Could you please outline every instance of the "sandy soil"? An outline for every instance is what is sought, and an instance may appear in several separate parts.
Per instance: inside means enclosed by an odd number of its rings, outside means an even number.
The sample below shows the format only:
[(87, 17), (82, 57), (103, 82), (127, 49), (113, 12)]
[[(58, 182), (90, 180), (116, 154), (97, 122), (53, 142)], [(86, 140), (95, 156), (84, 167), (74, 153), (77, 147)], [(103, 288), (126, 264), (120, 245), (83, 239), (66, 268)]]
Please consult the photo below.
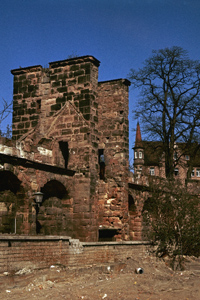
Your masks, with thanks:
[[(166, 261), (158, 260), (152, 256), (147, 256), (141, 261), (130, 258), (123, 262), (116, 263), (112, 265), (89, 267), (77, 270), (68, 268), (61, 266), (52, 266), (48, 269), (42, 270), (37, 270), (23, 269), (14, 274), (6, 273), (0, 274), (0, 300), (14, 299), (17, 300), (30, 299), (66, 299), (75, 300), (79, 299), (90, 300), (102, 299), (109, 300), (116, 300), (120, 299), (129, 300), (169, 300), (173, 299), (178, 300), (196, 300), (200, 299), (200, 259), (191, 258), (187, 258), (184, 271), (179, 271), (173, 272), (168, 266)], [(135, 270), (139, 267), (143, 269), (144, 274), (137, 274)]]

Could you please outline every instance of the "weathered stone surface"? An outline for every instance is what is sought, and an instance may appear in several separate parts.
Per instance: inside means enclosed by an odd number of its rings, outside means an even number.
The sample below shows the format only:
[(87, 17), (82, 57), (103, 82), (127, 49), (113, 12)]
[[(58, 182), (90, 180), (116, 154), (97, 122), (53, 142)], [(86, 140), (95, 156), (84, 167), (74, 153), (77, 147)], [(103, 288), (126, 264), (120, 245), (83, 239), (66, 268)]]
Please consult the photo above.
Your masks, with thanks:
[[(103, 82), (98, 82), (98, 71), (99, 61), (91, 56), (85, 56), (72, 59), (50, 63), (47, 69), (37, 66), (13, 70), (14, 80), (13, 127), (13, 140), (17, 142), (9, 147), (4, 141), (0, 141), (0, 156), (4, 154), (19, 157), (16, 161), (12, 160), (13, 164), (12, 169), (6, 176), (10, 177), (14, 176), (15, 187), (12, 191), (11, 186), (1, 185), (0, 191), (11, 190), (17, 199), (12, 215), (15, 221), (13, 232), (31, 234), (36, 230), (39, 234), (58, 234), (67, 235), (87, 241), (97, 241), (99, 234), (99, 229), (105, 227), (102, 238), (113, 240), (128, 239), (135, 235), (132, 231), (139, 225), (129, 217), (128, 206), (128, 169), (129, 165), (128, 154), (129, 149), (128, 140), (128, 91), (129, 81), (122, 79)], [(43, 201), (39, 209), (35, 209), (34, 196), (35, 191), (41, 191), (45, 194)], [(100, 180), (100, 162), (99, 157), (103, 152), (105, 159), (105, 178)], [(0, 212), (8, 219), (1, 221), (7, 233), (10, 215), (6, 214), (5, 205), (0, 205)], [(5, 174), (5, 165), (3, 160), (1, 172), (2, 178)], [(65, 145), (61, 148), (60, 141)], [(50, 170), (48, 166), (55, 168)]]

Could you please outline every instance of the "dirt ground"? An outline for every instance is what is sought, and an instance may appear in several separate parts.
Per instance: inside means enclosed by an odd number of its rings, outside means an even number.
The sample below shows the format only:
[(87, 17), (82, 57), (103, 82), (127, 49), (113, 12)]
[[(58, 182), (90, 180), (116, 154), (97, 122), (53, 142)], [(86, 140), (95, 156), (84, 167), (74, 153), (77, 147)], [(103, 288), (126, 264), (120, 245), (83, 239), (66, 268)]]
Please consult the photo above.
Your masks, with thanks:
[[(129, 300), (169, 300), (173, 299), (178, 300), (196, 300), (200, 299), (200, 259), (191, 258), (187, 258), (184, 271), (172, 271), (168, 266), (167, 262), (148, 255), (141, 261), (130, 258), (123, 262), (119, 262), (112, 265), (98, 266), (91, 266), (81, 269), (70, 269), (63, 266), (52, 266), (48, 269), (40, 270), (33, 270), (24, 268), (16, 273), (6, 273), (0, 274), (0, 300), (15, 299), (15, 300), (32, 299), (62, 299), (79, 300), (77, 299), (92, 300), (102, 299), (109, 300), (116, 300), (120, 299)], [(142, 268), (144, 272), (140, 274), (135, 273), (137, 268)]]

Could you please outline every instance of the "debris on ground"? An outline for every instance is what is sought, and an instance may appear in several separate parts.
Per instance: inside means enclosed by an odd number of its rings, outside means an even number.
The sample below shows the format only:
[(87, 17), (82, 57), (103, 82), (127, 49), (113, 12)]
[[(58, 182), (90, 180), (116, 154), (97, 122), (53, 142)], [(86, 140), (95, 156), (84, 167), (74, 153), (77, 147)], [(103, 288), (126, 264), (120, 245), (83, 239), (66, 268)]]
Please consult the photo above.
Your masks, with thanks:
[[(141, 261), (134, 258), (129, 258), (125, 261), (99, 266), (87, 266), (84, 268), (77, 269), (64, 266), (52, 265), (47, 269), (38, 270), (25, 268), (15, 271), (9, 270), (0, 274), (0, 299), (3, 300), (13, 299), (17, 300), (48, 299), (64, 299), (75, 300), (79, 299), (88, 300), (96, 300), (100, 299), (109, 300), (132, 300), (136, 299), (143, 300), (167, 300), (171, 299), (182, 300), (195, 300), (200, 299), (200, 288), (199, 284), (200, 276), (200, 260), (193, 257), (186, 258), (185, 271), (171, 271), (166, 260), (156, 259), (154, 256), (148, 255)], [(139, 266), (144, 272), (136, 272)]]

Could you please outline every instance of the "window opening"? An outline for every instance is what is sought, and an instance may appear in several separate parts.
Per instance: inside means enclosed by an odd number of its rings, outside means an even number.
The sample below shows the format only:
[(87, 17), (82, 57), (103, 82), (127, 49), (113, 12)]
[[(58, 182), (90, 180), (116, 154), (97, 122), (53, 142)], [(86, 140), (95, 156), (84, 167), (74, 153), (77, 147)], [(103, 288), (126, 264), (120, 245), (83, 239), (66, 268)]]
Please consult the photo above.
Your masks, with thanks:
[(195, 173), (194, 168), (191, 173), (191, 177), (194, 177), (195, 175)]
[(67, 169), (68, 166), (69, 154), (68, 142), (60, 141), (59, 142), (59, 147), (62, 153), (65, 163), (65, 168)]
[(155, 171), (154, 167), (150, 167), (150, 175), (153, 175), (151, 176), (155, 175)]
[(142, 159), (142, 153), (143, 152), (139, 151), (139, 158)]
[(135, 159), (137, 159), (137, 151), (135, 151)]
[(178, 176), (179, 172), (179, 170), (180, 169), (176, 168), (174, 170), (174, 175), (177, 176)]
[(200, 169), (197, 169), (196, 172), (196, 176), (199, 177), (200, 177)]
[(99, 149), (98, 152), (98, 156), (100, 168), (100, 179), (105, 180), (105, 160), (104, 153), (104, 149)]
[(177, 160), (178, 158), (178, 153), (176, 152), (174, 152), (174, 160)]
[(37, 100), (36, 105), (36, 109), (37, 113), (40, 113), (41, 111), (41, 100)]

